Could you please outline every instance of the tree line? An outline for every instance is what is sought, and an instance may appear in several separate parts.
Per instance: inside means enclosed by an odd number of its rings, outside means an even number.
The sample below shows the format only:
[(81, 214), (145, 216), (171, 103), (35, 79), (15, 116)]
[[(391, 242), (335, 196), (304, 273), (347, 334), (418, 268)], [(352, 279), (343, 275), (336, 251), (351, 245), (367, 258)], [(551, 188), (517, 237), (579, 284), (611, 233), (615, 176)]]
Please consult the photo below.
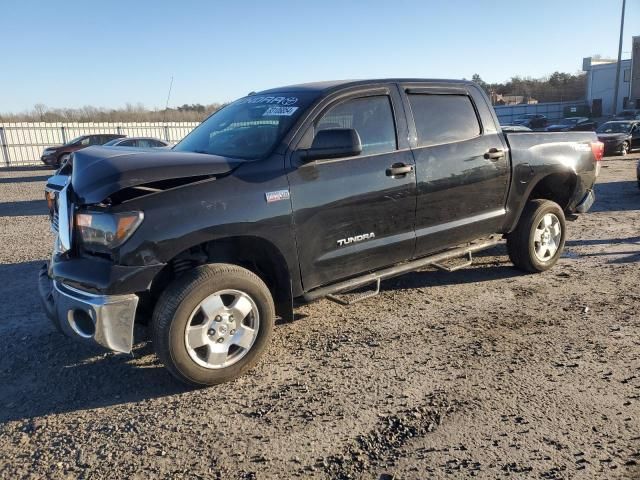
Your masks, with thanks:
[(43, 104), (36, 104), (31, 110), (20, 113), (0, 113), (0, 122), (141, 122), (199, 122), (215, 111), (221, 108), (222, 104), (215, 103), (206, 105), (198, 104), (186, 104), (174, 108), (160, 109), (148, 109), (142, 103), (134, 104), (127, 103), (123, 108), (103, 108), (88, 105), (80, 108), (50, 108)]
[[(79, 108), (50, 108), (43, 104), (36, 104), (31, 111), (19, 113), (0, 113), (0, 122), (199, 122), (224, 105), (216, 103), (206, 105), (198, 104), (186, 104), (172, 108), (162, 109), (149, 109), (140, 103), (134, 104), (128, 103), (122, 108), (104, 108), (92, 106), (86, 106)], [(496, 83), (486, 83), (477, 72), (471, 79), (480, 85), (496, 105), (504, 104), (505, 100), (500, 97), (507, 95), (522, 96), (521, 103), (527, 103), (534, 99), (541, 103), (549, 102), (583, 100), (586, 94), (586, 74), (582, 73), (573, 74), (556, 71), (547, 77), (537, 78), (515, 76), (506, 82)]]
[(557, 71), (548, 76), (537, 78), (515, 76), (506, 82), (498, 83), (486, 83), (477, 73), (472, 76), (472, 80), (480, 85), (490, 97), (494, 104), (501, 104), (500, 98), (505, 95), (522, 96), (522, 103), (527, 103), (531, 100), (536, 100), (540, 103), (566, 101), (583, 100), (586, 96), (587, 81), (585, 73), (571, 74)]

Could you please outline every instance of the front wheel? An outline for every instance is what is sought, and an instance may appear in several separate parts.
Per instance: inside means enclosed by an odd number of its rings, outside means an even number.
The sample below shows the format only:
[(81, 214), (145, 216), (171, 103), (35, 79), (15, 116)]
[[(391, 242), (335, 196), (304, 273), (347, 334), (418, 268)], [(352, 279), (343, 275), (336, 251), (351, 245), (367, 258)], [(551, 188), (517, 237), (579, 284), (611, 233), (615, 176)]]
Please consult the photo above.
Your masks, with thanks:
[(262, 280), (250, 271), (235, 265), (225, 264), (211, 264), (198, 267), (180, 277), (167, 287), (159, 299), (153, 315), (152, 338), (157, 355), (172, 374), (183, 383), (196, 386), (213, 385), (231, 380), (241, 375), (254, 366), (268, 345), (274, 325), (274, 304), (269, 290)]
[(566, 233), (566, 226), (564, 213), (558, 204), (549, 200), (536, 199), (531, 201), (526, 205), (516, 229), (507, 236), (507, 247), (510, 259), (516, 267), (529, 272), (540, 272), (548, 270), (556, 264), (564, 248)]

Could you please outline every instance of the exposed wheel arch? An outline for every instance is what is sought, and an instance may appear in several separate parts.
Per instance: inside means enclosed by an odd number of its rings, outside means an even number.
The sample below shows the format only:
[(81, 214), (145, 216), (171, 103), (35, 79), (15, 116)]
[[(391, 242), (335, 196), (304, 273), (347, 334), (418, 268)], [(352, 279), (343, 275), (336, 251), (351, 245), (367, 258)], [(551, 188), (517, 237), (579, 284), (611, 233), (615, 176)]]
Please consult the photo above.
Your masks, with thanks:
[(293, 304), (292, 281), (287, 262), (285, 258), (276, 246), (264, 238), (252, 236), (235, 236), (226, 238), (209, 241), (197, 244), (175, 255), (157, 275), (151, 285), (149, 301), (154, 302), (171, 281), (197, 266), (210, 263), (227, 263), (237, 265), (247, 269), (259, 276), (265, 283), (271, 292), (276, 308), (276, 313), (286, 321), (292, 320), (293, 314)]
[(538, 199), (550, 200), (556, 203), (561, 207), (563, 211), (566, 211), (573, 197), (577, 183), (577, 175), (572, 172), (560, 172), (556, 173), (552, 173), (540, 179), (535, 185), (528, 196), (527, 201)]

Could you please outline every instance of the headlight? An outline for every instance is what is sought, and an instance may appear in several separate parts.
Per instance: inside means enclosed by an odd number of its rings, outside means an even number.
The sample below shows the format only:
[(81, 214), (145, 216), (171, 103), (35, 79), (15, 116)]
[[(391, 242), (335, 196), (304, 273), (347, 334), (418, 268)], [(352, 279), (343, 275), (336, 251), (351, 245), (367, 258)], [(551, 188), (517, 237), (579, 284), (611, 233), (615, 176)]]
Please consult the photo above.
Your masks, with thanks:
[(83, 246), (89, 250), (93, 250), (105, 252), (115, 248), (121, 245), (132, 235), (142, 222), (144, 217), (143, 212), (110, 213), (85, 211), (75, 214), (75, 227), (79, 240)]

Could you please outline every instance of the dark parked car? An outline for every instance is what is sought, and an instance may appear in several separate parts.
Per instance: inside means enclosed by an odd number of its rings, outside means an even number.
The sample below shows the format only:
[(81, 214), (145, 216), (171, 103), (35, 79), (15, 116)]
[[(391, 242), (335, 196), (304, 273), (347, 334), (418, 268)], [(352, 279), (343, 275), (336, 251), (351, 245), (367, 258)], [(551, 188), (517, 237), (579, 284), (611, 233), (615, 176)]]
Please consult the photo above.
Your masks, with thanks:
[(555, 121), (554, 123), (546, 128), (546, 131), (551, 132), (583, 131), (594, 131), (597, 126), (597, 122), (585, 117), (570, 117)]
[(614, 118), (614, 120), (640, 120), (640, 109), (630, 109), (628, 110), (624, 110), (618, 113)]
[(170, 143), (159, 139), (147, 137), (127, 137), (112, 140), (104, 144), (104, 146), (124, 147), (137, 148), (164, 148), (172, 146)]
[(47, 165), (53, 167), (58, 168), (70, 158), (71, 153), (90, 146), (97, 145), (102, 145), (112, 140), (125, 137), (125, 135), (113, 134), (93, 134), (80, 136), (60, 146), (54, 147), (49, 147), (44, 150), (40, 160)]
[[(594, 200), (593, 186), (600, 167), (603, 146), (592, 132), (544, 133), (503, 133), (487, 96), (479, 86), (467, 81), (387, 79), (314, 83), (277, 88), (246, 96), (216, 111), (172, 149), (138, 150), (93, 147), (75, 153), (70, 178), (57, 174), (46, 186), (54, 192), (52, 224), (56, 236), (51, 261), (41, 271), (39, 285), (43, 307), (57, 328), (77, 340), (97, 344), (121, 352), (131, 352), (135, 321), (149, 322), (154, 349), (172, 374), (187, 385), (209, 385), (233, 379), (250, 369), (266, 351), (275, 327), (275, 316), (292, 321), (296, 305), (324, 298), (346, 305), (379, 293), (381, 280), (429, 266), (451, 271), (470, 265), (473, 254), (505, 241), (511, 261), (524, 272), (548, 271), (560, 259), (567, 234), (564, 215), (588, 211)], [(340, 294), (371, 284), (373, 292), (345, 300)], [(442, 262), (460, 259), (455, 268)]]
[(617, 153), (624, 156), (635, 148), (640, 148), (640, 121), (609, 121), (600, 126), (596, 131), (599, 140), (604, 143), (605, 155)]
[(545, 128), (548, 123), (547, 117), (543, 115), (539, 114), (527, 114), (513, 121), (513, 125), (518, 125), (525, 126), (532, 129), (538, 129)]

